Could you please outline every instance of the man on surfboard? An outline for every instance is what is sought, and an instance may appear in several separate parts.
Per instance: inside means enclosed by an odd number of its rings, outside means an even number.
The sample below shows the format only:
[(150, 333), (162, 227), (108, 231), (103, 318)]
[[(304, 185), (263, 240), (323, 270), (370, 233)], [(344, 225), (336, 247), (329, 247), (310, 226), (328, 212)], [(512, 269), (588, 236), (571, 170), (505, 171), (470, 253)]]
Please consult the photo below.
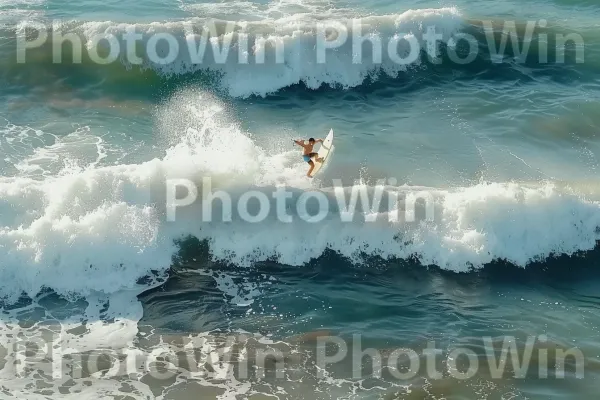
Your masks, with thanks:
[[(310, 168), (307, 174), (307, 177), (312, 178), (310, 175), (313, 170), (315, 166), (314, 162), (312, 160), (313, 157), (318, 157), (318, 153), (313, 152), (313, 148), (316, 143), (322, 143), (324, 139), (319, 139), (315, 140), (313, 137), (308, 140), (308, 144), (305, 144), (303, 140), (294, 140), (294, 144), (295, 143), (303, 148), (303, 160), (309, 164)], [(322, 164), (323, 158), (317, 158), (314, 160)]]

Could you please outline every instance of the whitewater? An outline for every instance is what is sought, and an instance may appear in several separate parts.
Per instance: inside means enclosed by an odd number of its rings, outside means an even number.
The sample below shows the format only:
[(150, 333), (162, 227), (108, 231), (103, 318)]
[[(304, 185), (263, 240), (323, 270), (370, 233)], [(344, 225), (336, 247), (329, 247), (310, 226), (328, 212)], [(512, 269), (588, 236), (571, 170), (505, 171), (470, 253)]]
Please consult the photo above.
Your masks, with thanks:
[[(177, 242), (190, 236), (209, 242), (212, 257), (216, 260), (244, 266), (271, 259), (291, 267), (298, 267), (320, 256), (328, 249), (357, 262), (369, 255), (386, 259), (415, 257), (424, 265), (435, 265), (457, 272), (466, 272), (497, 260), (505, 260), (521, 267), (557, 254), (573, 254), (594, 248), (599, 237), (600, 204), (552, 183), (482, 182), (474, 186), (450, 188), (427, 188), (399, 186), (396, 191), (416, 194), (426, 191), (434, 198), (439, 217), (411, 224), (405, 221), (389, 222), (388, 218), (357, 219), (346, 222), (326, 178), (318, 183), (303, 183), (301, 164), (291, 150), (271, 154), (256, 144), (249, 132), (244, 132), (236, 121), (230, 120), (215, 98), (206, 94), (186, 93), (172, 99), (167, 107), (176, 123), (166, 120), (164, 110), (162, 124), (182, 129), (177, 133), (177, 144), (167, 148), (165, 156), (142, 163), (99, 167), (93, 165), (77, 170), (62, 167), (56, 175), (37, 179), (16, 176), (3, 178), (0, 185), (2, 215), (0, 236), (4, 252), (2, 262), (3, 296), (16, 298), (23, 292), (33, 297), (46, 287), (66, 296), (84, 296), (96, 291), (110, 293), (133, 287), (139, 279), (152, 275), (152, 271), (167, 272), (178, 249)], [(255, 225), (238, 218), (226, 224), (219, 220), (220, 211), (215, 211), (215, 221), (205, 222), (200, 215), (201, 203), (182, 209), (175, 222), (168, 222), (159, 199), (165, 199), (168, 178), (187, 179), (201, 186), (204, 175), (212, 178), (212, 191), (222, 190), (237, 198), (247, 190), (261, 190), (270, 196), (280, 184), (297, 191), (321, 190), (330, 197), (326, 219), (318, 224), (279, 222), (271, 215)], [(363, 216), (378, 211), (373, 205), (373, 187), (359, 180), (357, 187), (347, 187), (347, 208)], [(357, 198), (363, 189), (367, 195), (367, 205), (351, 199), (353, 189)], [(267, 223), (268, 234), (255, 236), (255, 226)], [(187, 110), (187, 116), (181, 120), (181, 111)], [(317, 209), (308, 211), (312, 215), (319, 213)]]

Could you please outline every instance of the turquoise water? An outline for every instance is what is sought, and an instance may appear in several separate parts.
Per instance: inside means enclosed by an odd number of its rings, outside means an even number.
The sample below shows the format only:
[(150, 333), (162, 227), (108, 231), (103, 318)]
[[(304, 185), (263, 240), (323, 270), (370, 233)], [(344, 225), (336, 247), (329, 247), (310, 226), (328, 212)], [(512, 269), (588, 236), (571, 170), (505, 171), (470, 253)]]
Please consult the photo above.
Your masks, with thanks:
[[(85, 398), (354, 399), (593, 399), (599, 362), (598, 240), (600, 236), (599, 136), (600, 128), (600, 5), (590, 0), (482, 1), (343, 1), (300, 0), (219, 2), (169, 1), (0, 2), (0, 342), (2, 394), (26, 398)], [(294, 223), (278, 221), (274, 206), (262, 222), (250, 223), (234, 211), (232, 221), (203, 221), (205, 198), (183, 210), (174, 221), (166, 219), (167, 179), (188, 179), (199, 184), (205, 178), (238, 202), (249, 190), (266, 196), (273, 207), (277, 188), (292, 192), (284, 208)], [(334, 21), (350, 28), (353, 19), (385, 44), (399, 37), (413, 37), (425, 49), (423, 36), (430, 25), (441, 34), (435, 61), (423, 50), (411, 66), (400, 66), (387, 56), (377, 64), (368, 45), (355, 63), (350, 44), (329, 52), (326, 64), (316, 63), (317, 24)], [(217, 20), (249, 34), (251, 62), (239, 64), (240, 36), (231, 34), (234, 51), (225, 63), (216, 63), (210, 49), (208, 61), (193, 64), (184, 53), (165, 65), (154, 63), (145, 47), (154, 33), (170, 34), (183, 50), (194, 36), (185, 32), (186, 23), (199, 30)], [(390, 220), (387, 196), (379, 207), (360, 203), (356, 217), (343, 221), (336, 195), (363, 189), (369, 199), (383, 186), (403, 198), (426, 197), (415, 209), (415, 219)], [(143, 35), (136, 53), (142, 65), (131, 64), (123, 45), (114, 62), (101, 66), (89, 60), (89, 43), (96, 34), (111, 34), (122, 45), (127, 27)], [(290, 139), (324, 137), (333, 128), (336, 148), (323, 171), (313, 181), (305, 177), (308, 166)], [(17, 35), (35, 22), (49, 26), (60, 20), (44, 45), (26, 51), (25, 63), (18, 62)], [(488, 336), (497, 354), (513, 339), (521, 357), (532, 354), (522, 375), (510, 361), (498, 377), (490, 365)], [(54, 32), (71, 33), (82, 41), (82, 63), (73, 62), (73, 49), (63, 46), (63, 58), (53, 61)], [(499, 58), (493, 49), (502, 43), (502, 29), (514, 21), (520, 43), (532, 46), (525, 58), (510, 43)], [(326, 212), (319, 224), (307, 223), (293, 201), (319, 192), (329, 204), (308, 203), (308, 213)], [(261, 53), (258, 35), (284, 45), (284, 63), (275, 62), (275, 47), (264, 47), (266, 62), (260, 66), (253, 57)], [(452, 53), (467, 57), (470, 49), (456, 39), (465, 34), (474, 39), (476, 55), (468, 65), (452, 62)], [(353, 346), (378, 352), (385, 366), (380, 377), (369, 357), (356, 357)], [(320, 368), (323, 355), (335, 354), (333, 343), (346, 345), (349, 355)], [(389, 368), (395, 350), (417, 353), (419, 366), (405, 357)], [(262, 362), (259, 351), (279, 351), (283, 368), (273, 361)], [(431, 363), (424, 351), (430, 343), (441, 352)], [(51, 341), (44, 354), (23, 349)], [(221, 31), (215, 39), (218, 44), (230, 37)], [(152, 373), (151, 363), (171, 374)], [(559, 46), (562, 35), (578, 39)], [(477, 363), (473, 376), (461, 375)], [(570, 354), (562, 365), (560, 353)]]

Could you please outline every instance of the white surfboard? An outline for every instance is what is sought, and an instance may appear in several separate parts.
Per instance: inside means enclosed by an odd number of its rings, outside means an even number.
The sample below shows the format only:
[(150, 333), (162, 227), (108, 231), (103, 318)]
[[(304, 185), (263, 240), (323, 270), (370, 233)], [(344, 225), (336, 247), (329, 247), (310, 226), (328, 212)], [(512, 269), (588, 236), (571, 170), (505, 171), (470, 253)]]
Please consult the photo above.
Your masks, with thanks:
[[(333, 129), (331, 129), (321, 145), (321, 146), (317, 152), (319, 156), (311, 158), (314, 162), (315, 166), (310, 176), (313, 177), (320, 171), (323, 166), (327, 161), (331, 150), (334, 137)], [(315, 158), (323, 158), (323, 162), (317, 162)]]

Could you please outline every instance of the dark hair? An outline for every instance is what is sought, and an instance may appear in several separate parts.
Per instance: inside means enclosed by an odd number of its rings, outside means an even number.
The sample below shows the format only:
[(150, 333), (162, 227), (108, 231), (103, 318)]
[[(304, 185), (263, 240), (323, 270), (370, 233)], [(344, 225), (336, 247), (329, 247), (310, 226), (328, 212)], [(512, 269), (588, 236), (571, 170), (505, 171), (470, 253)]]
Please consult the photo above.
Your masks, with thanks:
[(315, 142), (315, 139), (311, 137), (310, 139), (309, 137), (309, 142)]

